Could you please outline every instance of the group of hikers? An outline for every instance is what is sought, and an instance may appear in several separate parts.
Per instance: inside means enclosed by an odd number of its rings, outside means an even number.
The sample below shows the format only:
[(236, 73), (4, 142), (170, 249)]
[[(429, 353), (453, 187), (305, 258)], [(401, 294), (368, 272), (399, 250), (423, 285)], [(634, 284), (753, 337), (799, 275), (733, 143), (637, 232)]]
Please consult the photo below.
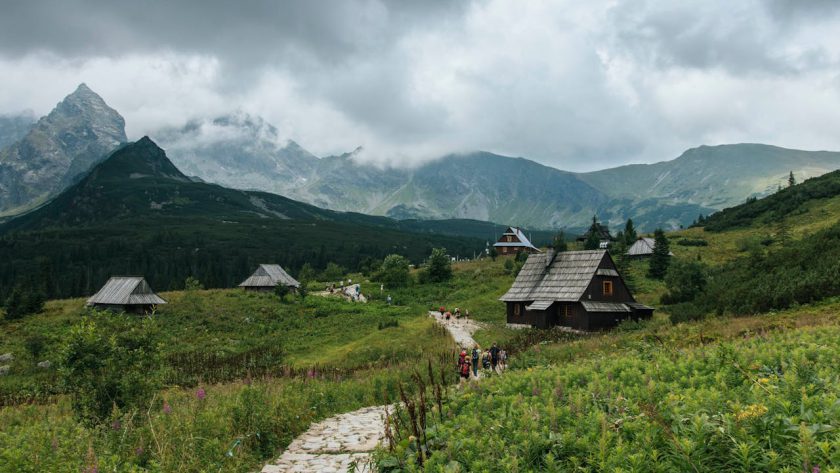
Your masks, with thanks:
[(459, 319), (463, 316), (465, 319), (469, 317), (469, 310), (465, 310), (463, 314), (461, 312), (459, 308), (455, 308), (454, 313), (446, 310), (442, 305), (439, 309), (439, 311), (443, 316), (446, 320), (450, 320), (453, 316), (457, 319)]
[(479, 364), (485, 370), (491, 370), (498, 373), (504, 371), (507, 366), (507, 354), (505, 350), (499, 348), (495, 341), (491, 348), (483, 351), (476, 345), (468, 356), (467, 350), (461, 350), (457, 366), (459, 378), (463, 380), (468, 380), (471, 376), (478, 377)]

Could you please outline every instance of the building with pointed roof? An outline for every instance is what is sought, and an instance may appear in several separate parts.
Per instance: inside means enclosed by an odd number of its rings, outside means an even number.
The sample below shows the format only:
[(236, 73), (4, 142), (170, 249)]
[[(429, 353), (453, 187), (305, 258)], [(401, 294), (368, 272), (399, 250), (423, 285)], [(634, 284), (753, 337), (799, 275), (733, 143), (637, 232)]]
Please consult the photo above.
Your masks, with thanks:
[(154, 293), (149, 285), (143, 277), (111, 277), (99, 291), (87, 300), (87, 305), (101, 309), (142, 314), (152, 312), (159, 305), (168, 303)]
[(504, 255), (517, 254), (521, 252), (534, 253), (538, 253), (541, 251), (533, 245), (520, 228), (516, 227), (508, 227), (497, 242), (493, 246), (500, 255)]
[(547, 253), (530, 255), (511, 287), (500, 299), (507, 304), (507, 321), (512, 324), (529, 325), (539, 328), (548, 328), (559, 325), (589, 331), (610, 328), (627, 319), (651, 318), (654, 309), (636, 302), (620, 275), (614, 262), (606, 250), (555, 252), (550, 249)]
[(279, 285), (283, 285), (295, 289), (300, 288), (300, 283), (289, 275), (280, 265), (274, 264), (261, 264), (254, 273), (238, 286), (244, 289), (258, 291), (272, 291)]
[[(639, 258), (643, 258), (652, 256), (655, 244), (654, 238), (646, 237), (641, 237), (629, 247), (626, 253), (627, 257)], [(669, 256), (673, 256), (673, 252), (669, 252)]]

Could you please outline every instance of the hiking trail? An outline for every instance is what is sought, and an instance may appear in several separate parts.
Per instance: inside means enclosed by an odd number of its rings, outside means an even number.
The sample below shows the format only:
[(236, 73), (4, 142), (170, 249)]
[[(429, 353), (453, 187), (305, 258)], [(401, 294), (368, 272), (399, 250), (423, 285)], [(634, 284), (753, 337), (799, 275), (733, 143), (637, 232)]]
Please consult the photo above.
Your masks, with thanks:
[[(371, 472), (371, 454), (385, 438), (385, 411), (394, 408), (389, 405), (366, 407), (352, 412), (341, 414), (311, 425), (309, 429), (292, 441), (279, 458), (263, 467), (261, 473), (330, 473), (345, 472), (355, 465), (355, 472), (362, 473)], [(465, 349), (470, 349), (476, 344), (471, 335), (480, 326), (471, 320), (447, 320), (438, 312), (430, 311), (429, 315), (447, 329), (457, 344)]]

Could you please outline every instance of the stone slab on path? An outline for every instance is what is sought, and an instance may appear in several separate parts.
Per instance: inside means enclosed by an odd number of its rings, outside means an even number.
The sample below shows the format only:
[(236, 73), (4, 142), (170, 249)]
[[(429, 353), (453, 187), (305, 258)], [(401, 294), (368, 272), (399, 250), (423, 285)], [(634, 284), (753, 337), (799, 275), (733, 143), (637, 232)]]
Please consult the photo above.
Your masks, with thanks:
[(460, 348), (470, 350), (477, 344), (472, 337), (473, 333), (481, 327), (478, 323), (470, 319), (464, 318), (457, 319), (452, 316), (449, 320), (445, 320), (445, 316), (438, 311), (429, 311), (429, 316), (433, 317), (438, 323), (447, 329)]

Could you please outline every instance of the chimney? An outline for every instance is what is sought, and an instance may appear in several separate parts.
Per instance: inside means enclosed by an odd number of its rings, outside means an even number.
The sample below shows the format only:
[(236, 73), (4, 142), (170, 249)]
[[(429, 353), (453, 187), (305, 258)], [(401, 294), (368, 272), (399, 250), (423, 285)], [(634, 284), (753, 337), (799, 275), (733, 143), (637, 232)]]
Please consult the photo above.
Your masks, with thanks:
[(554, 260), (556, 256), (556, 252), (553, 248), (549, 248), (546, 253), (546, 257), (545, 266), (546, 268), (550, 267)]

